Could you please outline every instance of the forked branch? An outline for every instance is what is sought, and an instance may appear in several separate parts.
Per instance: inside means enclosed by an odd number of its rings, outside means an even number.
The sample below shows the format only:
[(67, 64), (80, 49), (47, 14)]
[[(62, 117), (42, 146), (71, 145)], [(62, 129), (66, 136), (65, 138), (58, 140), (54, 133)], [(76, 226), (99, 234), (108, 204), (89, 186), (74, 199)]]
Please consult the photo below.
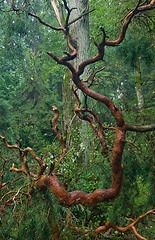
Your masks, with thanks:
[[(106, 237), (110, 230), (111, 231), (113, 229), (121, 233), (123, 233), (125, 234), (126, 232), (133, 231), (136, 237), (141, 240), (147, 240), (147, 239), (141, 236), (137, 231), (135, 226), (143, 219), (147, 216), (153, 214), (155, 214), (155, 210), (153, 209), (154, 210), (150, 210), (144, 214), (138, 217), (134, 222), (133, 218), (131, 221), (133, 221), (132, 223), (125, 227), (120, 227), (110, 222), (106, 222), (104, 226), (102, 226), (98, 227), (95, 231), (95, 235), (98, 236), (101, 232), (105, 232), (104, 235)], [(71, 210), (69, 216), (67, 213), (66, 219), (70, 218), (71, 219), (73, 214), (72, 214)], [(78, 227), (74, 227), (75, 231), (78, 232), (79, 232), (79, 228)], [(90, 230), (86, 229), (84, 231), (85, 234), (90, 232)], [(72, 226), (73, 225), (70, 221), (68, 225), (68, 226)]]
[[(104, 129), (98, 116), (93, 110), (86, 108), (80, 108), (81, 102), (77, 93), (76, 92), (76, 88), (75, 91), (72, 87), (72, 89), (77, 99), (78, 103), (78, 104), (75, 110), (76, 115), (82, 120), (88, 121), (98, 137), (99, 137), (100, 142), (102, 147), (102, 152), (101, 152), (104, 156), (107, 152), (107, 148), (103, 133)], [(87, 112), (88, 113), (89, 113), (94, 117), (97, 122), (99, 126), (100, 130), (96, 127), (95, 123), (92, 117), (88, 116)]]
[(105, 223), (105, 225), (103, 226), (98, 227), (95, 231), (95, 233), (97, 236), (103, 231), (107, 231), (111, 228), (116, 229), (114, 230), (118, 231), (122, 233), (125, 233), (129, 231), (133, 230), (134, 233), (137, 238), (143, 240), (147, 240), (147, 239), (143, 237), (139, 234), (138, 233), (135, 227), (135, 225), (136, 225), (144, 218), (149, 215), (154, 214), (155, 214), (155, 210), (153, 210), (155, 209), (151, 210), (144, 214), (140, 216), (132, 223), (125, 227), (120, 227), (110, 222)]
[[(5, 137), (1, 136), (0, 137), (4, 143), (7, 148), (13, 149), (17, 149), (17, 150), (19, 154), (19, 159), (21, 167), (20, 169), (16, 168), (14, 162), (13, 164), (9, 171), (22, 172), (26, 175), (28, 176), (35, 177), (41, 176), (45, 170), (47, 166), (42, 160), (41, 158), (37, 157), (33, 149), (28, 147), (23, 150), (22, 148), (21, 150), (21, 141), (19, 142), (19, 146), (17, 145), (9, 145), (6, 140)], [(27, 161), (27, 157), (28, 151), (31, 154), (32, 158), (38, 162), (39, 166), (40, 166), (37, 174), (33, 174), (29, 169)]]

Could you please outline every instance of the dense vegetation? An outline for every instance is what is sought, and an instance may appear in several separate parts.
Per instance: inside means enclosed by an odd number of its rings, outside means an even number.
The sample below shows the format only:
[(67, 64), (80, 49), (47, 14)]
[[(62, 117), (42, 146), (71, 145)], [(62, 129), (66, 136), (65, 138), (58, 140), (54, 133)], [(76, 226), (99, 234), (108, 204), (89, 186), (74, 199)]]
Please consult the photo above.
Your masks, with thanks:
[[(66, 67), (59, 65), (50, 59), (46, 52), (51, 50), (58, 56), (62, 56), (62, 52), (66, 50), (65, 41), (61, 33), (50, 30), (45, 26), (39, 23), (37, 19), (27, 15), (27, 9), (21, 13), (7, 10), (12, 6), (5, 1), (0, 1), (0, 8), (1, 12), (0, 19), (0, 56), (0, 135), (5, 136), (10, 145), (19, 143), (22, 138), (22, 148), (32, 147), (37, 156), (42, 156), (47, 165), (47, 174), (51, 163), (55, 162), (55, 171), (61, 175), (59, 177), (69, 192), (78, 189), (88, 193), (101, 188), (109, 188), (111, 181), (111, 166), (110, 160), (115, 137), (114, 131), (105, 130), (104, 134), (108, 149), (108, 156), (101, 156), (101, 149), (98, 138), (90, 127), (81, 135), (79, 119), (75, 115), (71, 122), (72, 131), (67, 133), (64, 127), (63, 116), (64, 103), (63, 98), (64, 93), (63, 82)], [(3, 177), (3, 183), (7, 183), (6, 187), (1, 188), (0, 197), (0, 239), (51, 239), (51, 235), (60, 232), (60, 239), (104, 239), (106, 235), (102, 233), (96, 238), (93, 230), (109, 221), (121, 226), (125, 226), (131, 224), (131, 218), (135, 220), (139, 216), (153, 208), (155, 196), (154, 185), (154, 164), (153, 160), (154, 148), (153, 131), (144, 133), (136, 132), (127, 132), (125, 149), (123, 155), (124, 177), (122, 190), (117, 199), (111, 202), (98, 204), (92, 207), (86, 207), (79, 205), (69, 208), (61, 207), (50, 190), (40, 192), (32, 183), (31, 179), (19, 173), (8, 171), (14, 162), (19, 169), (21, 164), (16, 160), (19, 156), (19, 152), (7, 148), (1, 140), (0, 146), (0, 172)], [(92, 88), (96, 91), (112, 99), (122, 112), (125, 120), (134, 125), (148, 125), (153, 123), (154, 113), (154, 92), (153, 88), (154, 72), (154, 40), (153, 12), (149, 11), (146, 15), (133, 18), (124, 41), (121, 45), (115, 48), (106, 48), (106, 53), (103, 61), (93, 64), (90, 71), (95, 71), (105, 66), (104, 70), (96, 74), (95, 83)], [(90, 41), (91, 51), (90, 55), (94, 56), (96, 49), (93, 40), (94, 35), (101, 39), (100, 27), (104, 26), (106, 33), (111, 39), (116, 37), (122, 24), (121, 20), (127, 12), (135, 6), (135, 1), (113, 1), (98, 1), (90, 0), (90, 9), (97, 9), (90, 14)], [(58, 26), (50, 1), (33, 1), (29, 8), (46, 21)], [(51, 106), (56, 106), (60, 112), (58, 126), (69, 146), (65, 155), (59, 165), (58, 160), (62, 150), (60, 143), (54, 132), (51, 121), (54, 116)], [(103, 121), (105, 127), (115, 127), (115, 121), (100, 103), (88, 98), (87, 103), (91, 109), (96, 112)], [(147, 216), (137, 226), (138, 233), (151, 240), (155, 234), (152, 216)], [(109, 239), (137, 239), (132, 231), (124, 234), (112, 229), (108, 234)], [(138, 105), (137, 92), (140, 86), (142, 87), (143, 107)], [(30, 156), (28, 162), (32, 170), (36, 169), (37, 165)], [(137, 64), (141, 79), (136, 79)], [(84, 161), (84, 154), (89, 154), (89, 161)], [(91, 230), (88, 234), (84, 233), (85, 229)], [(76, 102), (74, 98), (72, 112)], [(77, 226), (79, 231), (74, 231)], [(87, 142), (86, 148), (85, 138)]]

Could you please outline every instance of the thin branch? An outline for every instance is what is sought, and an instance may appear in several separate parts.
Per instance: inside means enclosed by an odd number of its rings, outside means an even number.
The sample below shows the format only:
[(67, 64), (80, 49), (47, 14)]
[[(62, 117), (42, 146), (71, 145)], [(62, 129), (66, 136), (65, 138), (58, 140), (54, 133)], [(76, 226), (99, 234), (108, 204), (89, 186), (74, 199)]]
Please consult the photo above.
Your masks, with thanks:
[(17, 145), (9, 145), (6, 140), (5, 137), (1, 136), (0, 137), (4, 143), (7, 148), (12, 148), (19, 149), (19, 146)]
[(142, 240), (147, 240), (147, 239), (142, 237), (142, 236), (138, 234), (135, 228), (135, 225), (139, 223), (142, 219), (151, 214), (155, 214), (154, 210), (155, 212), (154, 208), (153, 210), (151, 210), (144, 214), (140, 216), (132, 223), (125, 227), (120, 227), (110, 222), (105, 223), (105, 225), (103, 226), (98, 227), (95, 231), (95, 234), (98, 236), (102, 231), (106, 231), (111, 228), (115, 229), (115, 230), (120, 232), (123, 233), (127, 233), (125, 232), (129, 231), (133, 230), (135, 235), (137, 235), (135, 236)]
[(34, 14), (29, 12), (28, 15), (29, 15), (37, 19), (38, 19), (39, 22), (44, 25), (54, 30), (59, 31), (64, 31), (66, 30), (62, 27), (55, 27), (43, 21), (42, 21), (40, 17)]
[(128, 124), (127, 126), (127, 130), (130, 131), (139, 132), (143, 132), (154, 131), (155, 129), (155, 124), (141, 126), (137, 126), (131, 125)]
[(65, 155), (67, 150), (66, 143), (65, 139), (63, 138), (57, 126), (56, 122), (59, 117), (59, 111), (57, 107), (53, 106), (52, 106), (53, 108), (54, 113), (55, 111), (55, 115), (54, 118), (52, 120), (52, 125), (56, 135), (61, 145), (62, 149), (62, 154), (60, 156), (60, 160), (58, 161), (61, 161), (64, 156)]
[(96, 70), (94, 74), (92, 74), (92, 81), (89, 85), (88, 87), (91, 87), (93, 85), (94, 79), (97, 73), (98, 73), (104, 70), (105, 69), (105, 65), (104, 67), (100, 68), (102, 69)]
[[(19, 141), (19, 146), (17, 145), (9, 145), (6, 140), (5, 137), (0, 136), (0, 137), (3, 141), (7, 148), (14, 148), (18, 150), (19, 152), (19, 158), (21, 166), (21, 169), (15, 168), (15, 164), (13, 163), (12, 167), (9, 170), (9, 171), (22, 172), (28, 176), (34, 177), (42, 175), (45, 170), (47, 165), (44, 162), (43, 164), (42, 158), (37, 157), (37, 156), (32, 148), (28, 147), (23, 150), (21, 148), (21, 142), (22, 140)], [(31, 172), (30, 172), (27, 161), (27, 157), (28, 151), (31, 154), (32, 158), (36, 160), (40, 166), (39, 170), (37, 174), (38, 175), (36, 175)]]
[(95, 9), (91, 9), (93, 10), (90, 10), (86, 12), (85, 13), (85, 9), (80, 15), (80, 16), (73, 20), (68, 23), (68, 27), (69, 26), (74, 23), (80, 19), (84, 16), (94, 11), (95, 11)]
[(141, 1), (142, 0), (139, 0), (137, 6), (126, 15), (122, 28), (121, 32), (117, 40), (113, 41), (107, 41), (107, 40), (105, 41), (105, 45), (110, 46), (116, 46), (122, 42), (124, 40), (127, 29), (133, 17), (138, 13), (153, 9), (154, 8), (155, 0), (152, 0), (151, 3), (143, 6), (140, 5)]
[(141, 240), (147, 240), (147, 239), (143, 237), (139, 234), (138, 233), (135, 227), (136, 226), (133, 226), (131, 227), (136, 237)]
[(11, 6), (14, 11), (19, 12), (20, 10), (20, 9), (15, 7), (14, 2), (14, 0), (11, 0)]
[(8, 182), (2, 184), (2, 188), (7, 185), (10, 184), (11, 184), (21, 179), (22, 178), (26, 178), (24, 176), (20, 176), (20, 177), (12, 181), (8, 181)]

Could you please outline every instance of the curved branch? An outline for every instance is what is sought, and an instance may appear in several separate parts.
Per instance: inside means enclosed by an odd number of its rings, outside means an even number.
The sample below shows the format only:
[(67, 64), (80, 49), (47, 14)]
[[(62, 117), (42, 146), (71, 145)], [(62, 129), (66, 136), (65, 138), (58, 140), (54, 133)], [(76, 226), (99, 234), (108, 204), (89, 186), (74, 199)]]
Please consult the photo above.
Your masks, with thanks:
[(5, 137), (1, 136), (0, 137), (4, 143), (7, 148), (14, 148), (19, 150), (19, 146), (17, 145), (9, 145), (6, 140)]
[(105, 225), (103, 226), (98, 227), (95, 231), (95, 234), (98, 236), (102, 231), (106, 231), (111, 228), (112, 228), (122, 233), (127, 233), (125, 232), (129, 231), (133, 230), (135, 235), (137, 235), (135, 236), (142, 240), (147, 240), (147, 239), (143, 237), (139, 234), (137, 232), (135, 226), (137, 224), (144, 218), (148, 215), (153, 214), (155, 214), (154, 210), (155, 209), (151, 210), (144, 214), (140, 216), (132, 223), (125, 227), (120, 227), (110, 222), (105, 223)]
[(115, 119), (117, 124), (117, 126), (122, 127), (126, 124), (125, 123), (121, 112), (114, 104), (110, 99), (105, 96), (98, 93), (90, 89), (82, 82), (80, 80), (79, 76), (77, 74), (73, 74), (73, 81), (78, 88), (84, 93), (88, 96), (96, 100), (105, 104), (111, 112)]
[(37, 157), (33, 149), (29, 147), (27, 147), (27, 148), (23, 150), (24, 154), (24, 156), (27, 156), (28, 151), (31, 155), (32, 157), (32, 158), (36, 160), (39, 164), (41, 167), (43, 164), (43, 162), (41, 158)]
[(22, 165), (21, 163), (22, 167), (21, 169), (15, 168), (15, 164), (13, 163), (11, 168), (9, 169), (10, 173), (12, 171), (18, 172), (22, 172), (26, 175), (29, 175), (29, 173), (23, 164)]
[[(15, 168), (15, 164), (13, 164), (11, 168), (8, 170), (18, 172), (22, 172), (28, 176), (32, 176), (33, 177), (42, 175), (45, 170), (47, 165), (43, 163), (42, 159), (36, 156), (36, 155), (33, 149), (29, 147), (28, 147), (23, 150), (21, 148), (21, 142), (22, 140), (19, 141), (19, 146), (17, 145), (9, 145), (6, 140), (5, 137), (0, 136), (4, 143), (7, 148), (14, 148), (18, 150), (19, 152), (19, 157), (21, 168), (22, 169)], [(28, 151), (31, 154), (32, 158), (36, 160), (40, 166), (39, 170), (37, 174), (38, 175), (36, 175), (31, 172), (30, 172), (27, 161), (27, 157)]]
[(139, 0), (139, 1), (136, 7), (126, 15), (122, 28), (121, 32), (117, 40), (113, 41), (109, 41), (105, 40), (105, 45), (108, 46), (116, 46), (118, 45), (124, 40), (125, 36), (128, 26), (130, 23), (132, 19), (137, 13), (142, 12), (153, 9), (154, 8), (155, 0), (152, 0), (150, 4), (142, 6), (140, 6), (140, 4), (141, 0)]
[(20, 9), (15, 7), (14, 2), (14, 0), (11, 0), (11, 6), (14, 11), (18, 12)]
[(88, 77), (88, 81), (90, 77), (92, 80), (90, 84), (87, 86), (90, 87), (93, 85), (94, 79), (97, 73), (103, 71), (105, 68), (105, 66), (101, 68), (102, 69), (97, 70), (92, 74)]
[(57, 126), (56, 122), (59, 117), (59, 111), (57, 107), (53, 106), (52, 106), (53, 108), (54, 113), (55, 111), (55, 115), (54, 118), (52, 120), (52, 125), (56, 135), (59, 140), (60, 143), (62, 148), (62, 154), (60, 156), (60, 161), (66, 153), (67, 149), (66, 146), (66, 142), (63, 138)]
[[(85, 120), (89, 122), (91, 126), (92, 127), (99, 138), (100, 142), (102, 146), (102, 153), (103, 155), (107, 153), (107, 148), (105, 140), (103, 134), (103, 129), (104, 129), (101, 123), (99, 118), (95, 112), (90, 109), (84, 108), (80, 109), (81, 102), (78, 95), (77, 96), (76, 89), (75, 91), (72, 87), (72, 89), (78, 101), (78, 104), (75, 110), (76, 115), (82, 120)], [(101, 131), (99, 131), (94, 122), (92, 118), (91, 117), (86, 115), (87, 111), (88, 112), (93, 115), (96, 120), (99, 126), (100, 130)]]
[(136, 237), (141, 240), (147, 240), (147, 239), (143, 237), (139, 234), (138, 233), (135, 227), (136, 226), (133, 226), (131, 227)]
[(51, 28), (52, 29), (58, 31), (63, 31), (64, 33), (65, 29), (62, 27), (55, 27), (43, 21), (42, 21), (40, 17), (34, 14), (29, 12), (28, 15), (29, 15), (37, 19), (38, 19), (39, 22), (44, 25)]
[(46, 175), (41, 177), (36, 183), (37, 187), (39, 188), (46, 187), (44, 186), (51, 188), (52, 191), (60, 204), (65, 207), (73, 206), (77, 204), (81, 204), (85, 206), (92, 206), (100, 202), (103, 202), (110, 201), (117, 197), (120, 191), (122, 185), (123, 175), (123, 166), (121, 162), (124, 145), (125, 133), (125, 129), (117, 128), (116, 131), (116, 137), (115, 144), (112, 157), (112, 183), (110, 188), (108, 189), (99, 189), (90, 194), (80, 191), (67, 192), (64, 187), (59, 181), (57, 177), (53, 174), (49, 176)]
[(98, 61), (102, 60), (104, 55), (104, 46), (117, 46), (124, 40), (126, 33), (127, 30), (130, 23), (132, 19), (137, 13), (142, 12), (153, 9), (154, 8), (155, 0), (152, 0), (150, 4), (142, 6), (139, 7), (141, 0), (139, 0), (139, 1), (136, 7), (127, 14), (124, 21), (121, 32), (117, 40), (113, 41), (108, 41), (104, 38), (106, 38), (106, 35), (104, 30), (102, 27), (101, 29), (103, 33), (103, 39), (99, 44), (95, 43), (98, 49), (98, 54), (95, 56), (83, 62), (79, 65), (79, 69), (78, 71), (79, 77), (84, 71), (85, 67), (89, 65)]

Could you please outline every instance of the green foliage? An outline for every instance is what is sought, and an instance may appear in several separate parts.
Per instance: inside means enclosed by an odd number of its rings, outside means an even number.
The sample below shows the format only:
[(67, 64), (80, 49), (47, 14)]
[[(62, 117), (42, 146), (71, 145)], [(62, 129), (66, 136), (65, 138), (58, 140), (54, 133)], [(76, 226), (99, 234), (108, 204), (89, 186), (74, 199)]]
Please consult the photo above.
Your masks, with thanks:
[(154, 48), (152, 44), (152, 38), (151, 34), (149, 35), (138, 35), (136, 31), (133, 36), (132, 31), (129, 36), (129, 33), (128, 35), (122, 44), (117, 48), (116, 47), (116, 52), (117, 56), (121, 58), (125, 63), (130, 65), (130, 66), (134, 67), (136, 62), (137, 62), (137, 59), (141, 58), (144, 63), (149, 66), (153, 61), (154, 59)]
[(8, 131), (7, 131), (11, 123), (10, 123), (9, 119), (10, 115), (10, 111), (11, 107), (8, 102), (9, 101), (2, 99), (4, 98), (0, 98), (0, 116), (1, 114), (0, 123), (0, 131), (3, 136), (3, 134), (7, 135), (8, 133)]
[[(62, 150), (50, 124), (53, 114), (51, 110), (54, 104), (61, 110), (67, 106), (68, 97), (64, 107), (62, 101), (62, 83), (64, 88), (63, 95), (68, 94), (66, 89), (68, 81), (63, 84), (64, 68), (51, 61), (46, 52), (51, 50), (58, 56), (62, 56), (62, 51), (66, 51), (61, 34), (53, 34), (50, 30), (39, 24), (37, 20), (27, 16), (25, 12), (19, 15), (11, 12), (1, 14), (0, 43), (0, 72), (0, 92), (1, 96), (0, 103), (0, 135), (8, 136), (9, 143), (13, 144), (16, 138), (23, 138), (23, 147), (32, 146), (38, 156), (43, 152), (44, 160), (49, 165), (58, 157)], [(7, 208), (1, 217), (0, 233), (7, 239), (51, 239), (51, 230), (47, 218), (49, 211), (52, 222), (58, 220), (61, 235), (61, 239), (106, 239), (103, 233), (97, 238), (93, 235), (94, 229), (108, 221), (114, 222), (120, 226), (125, 226), (131, 223), (125, 217), (136, 218), (154, 206), (155, 191), (154, 193), (153, 133), (144, 134), (134, 133), (128, 133), (123, 159), (124, 169), (124, 179), (122, 192), (113, 202), (101, 204), (90, 208), (79, 205), (71, 208), (74, 216), (66, 221), (66, 214), (70, 211), (60, 206), (51, 192), (39, 193), (36, 188), (30, 197), (22, 196), (22, 202), (18, 201)], [(154, 54), (152, 44), (153, 30), (150, 22), (151, 35), (147, 34), (146, 26), (143, 33), (137, 34), (138, 30), (131, 24), (126, 39), (116, 50), (107, 48), (104, 62), (94, 64), (92, 68), (94, 71), (106, 66), (104, 70), (96, 75), (93, 89), (110, 98), (122, 110), (125, 120), (131, 124), (145, 124), (152, 123), (153, 109), (153, 103), (152, 99), (154, 72), (153, 58)], [(81, 190), (89, 193), (100, 188), (109, 188), (111, 183), (111, 165), (101, 154), (101, 149), (97, 138), (89, 127), (84, 136), (81, 135), (81, 129), (77, 126), (72, 128), (70, 141), (72, 144), (61, 164), (56, 164), (57, 171), (61, 173), (60, 180), (66, 187), (68, 191)], [(91, 36), (99, 34), (97, 41), (101, 39), (100, 26), (104, 27), (111, 40), (116, 38), (122, 24), (114, 24), (123, 17), (126, 12), (135, 5), (135, 1), (114, 1), (107, 2), (90, 0), (90, 8), (96, 7), (96, 11), (90, 14), (90, 32)], [(140, 58), (146, 108), (142, 113), (138, 113), (137, 109), (133, 67), (138, 57)], [(49, 3), (45, 1), (33, 1), (30, 8), (47, 22), (57, 25), (53, 12), (49, 8)], [(112, 126), (115, 122), (101, 103), (95, 103), (92, 99), (88, 99), (88, 105), (96, 112), (103, 121), (103, 126)], [(16, 161), (16, 157), (11, 151), (11, 156), (5, 152), (1, 144), (0, 154), (10, 160), (5, 165), (4, 182), (11, 181), (17, 178), (17, 173), (9, 173), (9, 169), (14, 161), (18, 168), (20, 164)], [(153, 224), (148, 216), (138, 226), (138, 232), (150, 240), (154, 237)], [(31, 182), (31, 179), (23, 179), (7, 186), (1, 193), (1, 198), (8, 191), (18, 191), (20, 187)], [(115, 136), (113, 132), (104, 132), (110, 156)], [(124, 239), (119, 232), (112, 230), (108, 239)], [(89, 160), (87, 164), (82, 161), (85, 150), (89, 155)], [(96, 54), (96, 47), (91, 41), (91, 55)], [(126, 235), (126, 239), (136, 239), (130, 232)], [(32, 168), (37, 168), (32, 158), (29, 163)], [(88, 140), (88, 148), (82, 143), (84, 138)], [(91, 229), (90, 234), (84, 234), (84, 228)], [(76, 233), (74, 227), (79, 227), (79, 232)], [(1, 158), (0, 167), (1, 171), (3, 162)], [(1, 2), (6, 10), (7, 6)], [(76, 120), (72, 126), (76, 126)], [(66, 225), (71, 222), (71, 226)], [(144, 27), (143, 23), (140, 27)], [(59, 127), (63, 130), (63, 126)]]
[(48, 239), (49, 235), (51, 234), (50, 227), (50, 226), (47, 219), (47, 214), (50, 200), (50, 198), (48, 203), (46, 200), (48, 197), (47, 198), (47, 194), (43, 196), (38, 193), (38, 190), (35, 190), (33, 195), (31, 199), (23, 199), (22, 206), (18, 203), (15, 204), (12, 209), (8, 208), (5, 214), (6, 216), (2, 221), (2, 232), (4, 237), (8, 239), (23, 239), (24, 236), (25, 238), (26, 239), (42, 239), (46, 237)]

